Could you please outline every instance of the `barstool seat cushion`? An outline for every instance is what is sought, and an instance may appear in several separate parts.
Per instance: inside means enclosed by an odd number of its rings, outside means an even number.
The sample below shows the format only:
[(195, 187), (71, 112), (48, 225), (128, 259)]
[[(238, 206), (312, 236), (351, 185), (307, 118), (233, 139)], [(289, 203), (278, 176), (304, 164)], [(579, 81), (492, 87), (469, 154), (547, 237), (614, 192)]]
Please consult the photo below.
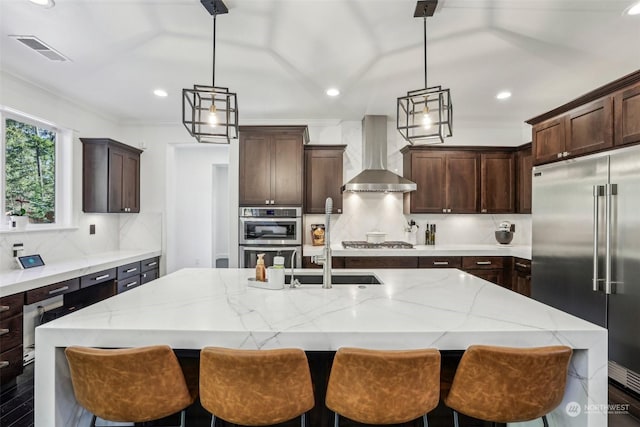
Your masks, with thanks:
[[(197, 396), (197, 382), (189, 389), (180, 365), (172, 349), (168, 346), (156, 346), (126, 349), (103, 349), (80, 347), (68, 347), (65, 351), (68, 360), (75, 397), (79, 404), (97, 416), (107, 421), (132, 422), (144, 422), (159, 419), (177, 413), (193, 403)], [(187, 368), (192, 373), (188, 374), (193, 377), (193, 368)]]
[(329, 409), (352, 420), (367, 424), (398, 424), (416, 419), (431, 411), (438, 405), (440, 388), (440, 352), (435, 349), (405, 350), (375, 350), (356, 348), (340, 348), (336, 353), (331, 370), (326, 397), (326, 404)]
[(503, 423), (533, 420), (549, 413), (561, 403), (565, 389), (569, 362), (572, 352), (571, 348), (564, 346), (555, 346), (531, 348), (516, 348), (475, 345), (469, 347), (465, 352), (456, 371), (452, 386), (445, 400), (446, 405), (455, 410), (466, 415), (483, 420)]

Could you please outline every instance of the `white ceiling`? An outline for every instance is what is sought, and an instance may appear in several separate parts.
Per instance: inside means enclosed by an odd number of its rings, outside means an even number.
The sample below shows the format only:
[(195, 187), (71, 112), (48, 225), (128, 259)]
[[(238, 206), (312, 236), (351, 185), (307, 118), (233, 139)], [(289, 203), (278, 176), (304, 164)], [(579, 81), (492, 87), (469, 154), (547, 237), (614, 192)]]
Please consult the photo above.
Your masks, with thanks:
[[(416, 0), (226, 0), (230, 14), (218, 16), (216, 83), (237, 93), (241, 120), (294, 119), (359, 119), (365, 114), (385, 114), (395, 118), (397, 97), (423, 86), (422, 19), (412, 18)], [(434, 18), (428, 18), (428, 83), (451, 88), (456, 127), (471, 123), (518, 123), (568, 101), (592, 89), (640, 68), (640, 16), (627, 16), (622, 13), (634, 0), (441, 0)], [(212, 18), (197, 0), (56, 0), (56, 7), (44, 9), (25, 0), (0, 0), (0, 69), (108, 115), (122, 123), (156, 123), (179, 122), (181, 113), (181, 89), (211, 82)], [(51, 62), (7, 35), (34, 35), (69, 58), (70, 62)], [(329, 99), (324, 92), (330, 86), (338, 87), (342, 93), (337, 99)], [(506, 101), (496, 101), (495, 94), (507, 88), (514, 96)], [(151, 93), (158, 86), (167, 90), (170, 96), (160, 100)]]

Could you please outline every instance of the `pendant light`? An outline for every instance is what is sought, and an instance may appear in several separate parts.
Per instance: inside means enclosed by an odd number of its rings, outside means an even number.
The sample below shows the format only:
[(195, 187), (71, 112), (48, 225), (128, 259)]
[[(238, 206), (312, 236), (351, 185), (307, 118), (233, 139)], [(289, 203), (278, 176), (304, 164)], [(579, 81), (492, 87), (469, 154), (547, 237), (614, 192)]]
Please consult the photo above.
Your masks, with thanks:
[(444, 138), (452, 136), (452, 107), (450, 91), (439, 86), (428, 87), (427, 80), (427, 43), (426, 18), (434, 15), (438, 0), (422, 0), (417, 2), (414, 17), (423, 17), (424, 35), (424, 78), (425, 84), (424, 89), (409, 91), (406, 96), (398, 97), (397, 108), (397, 129), (405, 140), (410, 144), (419, 143), (427, 144), (432, 143), (444, 143)]
[(228, 9), (222, 0), (201, 0), (202, 5), (213, 17), (213, 55), (212, 86), (194, 85), (192, 89), (183, 89), (182, 120), (190, 135), (196, 138), (199, 143), (229, 143), (231, 139), (238, 139), (238, 113), (237, 98), (235, 93), (229, 92), (228, 88), (216, 86), (215, 77), (216, 17), (220, 14), (228, 14)]

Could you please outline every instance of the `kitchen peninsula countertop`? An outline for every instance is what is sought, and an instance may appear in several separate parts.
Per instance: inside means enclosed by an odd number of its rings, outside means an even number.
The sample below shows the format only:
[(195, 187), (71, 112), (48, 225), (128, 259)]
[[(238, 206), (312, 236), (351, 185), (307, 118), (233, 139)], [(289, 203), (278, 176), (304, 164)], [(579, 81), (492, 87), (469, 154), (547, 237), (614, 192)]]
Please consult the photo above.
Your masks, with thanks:
[[(366, 256), (513, 256), (531, 260), (531, 246), (517, 245), (481, 244), (441, 245), (416, 245), (412, 249), (345, 249), (341, 243), (333, 243), (331, 246), (333, 256), (338, 257), (344, 257), (353, 256), (357, 257)], [(308, 256), (321, 255), (323, 246), (303, 245), (303, 256)]]
[(0, 297), (26, 291), (58, 282), (93, 273), (103, 270), (161, 255), (161, 250), (118, 250), (77, 257), (72, 259), (55, 261), (50, 263), (45, 259), (45, 266), (23, 270), (19, 269), (0, 271)]
[[(247, 279), (254, 276), (254, 269), (184, 269), (36, 328), (36, 423), (37, 427), (76, 426), (79, 418), (87, 419), (86, 411), (81, 417), (71, 389), (63, 348), (69, 345), (105, 347), (132, 347), (165, 343), (175, 348), (198, 349), (208, 346), (254, 349), (297, 347), (312, 351), (334, 351), (343, 346), (351, 346), (382, 349), (437, 348), (443, 350), (463, 350), (472, 344), (519, 346), (568, 345), (575, 349), (564, 402), (551, 414), (550, 421), (554, 426), (606, 427), (606, 413), (596, 410), (583, 411), (576, 417), (567, 415), (564, 409), (568, 402), (599, 405), (607, 403), (607, 330), (456, 269), (406, 269), (372, 270), (384, 284), (361, 287), (350, 285), (334, 285), (332, 289), (322, 289), (320, 285), (304, 285), (298, 289), (269, 290), (247, 287)], [(297, 270), (298, 273), (319, 274), (317, 270)], [(347, 274), (362, 271), (345, 269), (338, 272)]]

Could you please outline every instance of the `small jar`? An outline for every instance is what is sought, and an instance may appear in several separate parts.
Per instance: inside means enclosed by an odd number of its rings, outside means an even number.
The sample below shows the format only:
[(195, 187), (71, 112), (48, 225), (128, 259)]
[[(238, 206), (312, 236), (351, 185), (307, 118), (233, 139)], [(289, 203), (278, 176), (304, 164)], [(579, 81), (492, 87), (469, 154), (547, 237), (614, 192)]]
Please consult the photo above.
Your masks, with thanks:
[(273, 263), (273, 268), (276, 269), (283, 269), (285, 268), (284, 261), (285, 260), (284, 257), (280, 256), (275, 256), (273, 259), (274, 265)]

